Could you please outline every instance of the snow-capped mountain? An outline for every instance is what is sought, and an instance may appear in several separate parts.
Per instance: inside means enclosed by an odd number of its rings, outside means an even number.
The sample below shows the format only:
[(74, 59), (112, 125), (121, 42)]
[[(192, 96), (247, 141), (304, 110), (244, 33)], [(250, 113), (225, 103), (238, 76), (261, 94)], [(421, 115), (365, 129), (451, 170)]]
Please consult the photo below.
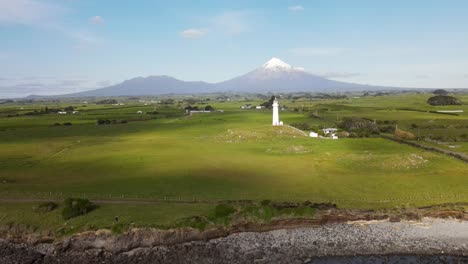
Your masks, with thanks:
[(264, 71), (276, 72), (287, 71), (285, 72), (292, 71), (303, 71), (303, 68), (295, 68), (288, 64), (277, 58), (272, 58), (264, 64), (262, 65), (261, 69), (265, 70)]
[(306, 72), (303, 68), (294, 67), (276, 58), (272, 58), (260, 67), (244, 75), (216, 84), (216, 88), (222, 91), (229, 92), (331, 92), (357, 90), (368, 90), (374, 88), (370, 86), (348, 83), (331, 80)]
[(254, 70), (248, 73), (220, 83), (192, 82), (183, 81), (167, 76), (150, 76), (145, 78), (139, 77), (128, 80), (116, 85), (89, 91), (66, 95), (79, 97), (90, 96), (109, 96), (140, 95), (181, 94), (211, 93), (218, 92), (243, 92), (254, 93), (277, 92), (329, 92), (352, 91), (361, 91), (391, 89), (391, 87), (382, 87), (357, 84), (336, 81), (327, 79), (307, 72), (302, 68), (298, 67), (294, 67), (277, 58), (272, 58), (261, 66)]

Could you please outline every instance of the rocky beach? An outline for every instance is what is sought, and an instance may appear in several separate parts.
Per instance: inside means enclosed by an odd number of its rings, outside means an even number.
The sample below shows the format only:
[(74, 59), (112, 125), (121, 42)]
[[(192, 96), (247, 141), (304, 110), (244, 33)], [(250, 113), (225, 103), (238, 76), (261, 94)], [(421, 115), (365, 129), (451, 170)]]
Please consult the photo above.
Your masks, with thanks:
[[(175, 231), (133, 230), (121, 235), (114, 235), (104, 231), (89, 232), (53, 242), (16, 243), (8, 239), (0, 240), (0, 263), (81, 263), (238, 263), (416, 263), (468, 263), (468, 222), (463, 220), (430, 218), (426, 217), (419, 221), (408, 221), (392, 222), (387, 219), (366, 221), (362, 220), (327, 224), (317, 226), (280, 229), (263, 232), (240, 232), (217, 238), (209, 238), (217, 235), (216, 232)], [(195, 241), (179, 243), (179, 241), (190, 240), (191, 236)]]

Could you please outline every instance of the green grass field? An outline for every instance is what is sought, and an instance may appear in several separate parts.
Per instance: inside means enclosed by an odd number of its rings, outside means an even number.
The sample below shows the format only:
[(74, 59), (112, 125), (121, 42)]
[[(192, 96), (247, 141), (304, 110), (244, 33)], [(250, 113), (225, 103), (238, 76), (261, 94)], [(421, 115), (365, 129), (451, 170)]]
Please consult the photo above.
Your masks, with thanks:
[[(240, 106), (246, 103), (257, 104), (263, 100), (253, 99), (249, 101), (211, 102), (216, 109), (225, 109), (224, 113), (195, 114), (187, 118), (180, 107), (129, 103), (124, 106), (82, 105), (75, 102), (61, 104), (78, 106), (79, 115), (62, 115), (52, 114), (8, 117), (6, 113), (22, 113), (43, 107), (39, 104), (24, 105), (6, 104), (0, 107), (0, 196), (12, 198), (39, 197), (63, 198), (68, 197), (87, 197), (92, 199), (197, 201), (258, 200), (333, 202), (340, 207), (357, 208), (384, 208), (410, 205), (415, 206), (454, 202), (468, 202), (468, 164), (445, 155), (426, 151), (379, 138), (351, 138), (332, 140), (307, 138), (289, 127), (270, 127), (271, 112), (267, 110), (240, 110)], [(457, 137), (468, 132), (467, 105), (450, 107), (446, 109), (464, 109), (465, 113), (458, 115), (445, 115), (411, 110), (431, 111), (443, 108), (426, 105), (425, 101), (429, 95), (413, 94), (331, 100), (283, 101), (290, 109), (279, 114), (284, 123), (306, 122), (313, 125), (334, 126), (336, 121), (350, 115), (379, 120), (398, 120), (398, 126), (416, 133), (410, 124), (417, 124), (421, 133), (444, 133), (429, 129), (427, 125), (453, 126), (442, 130)], [(151, 226), (166, 224), (178, 218), (207, 213), (213, 205), (193, 204), (178, 204), (174, 206), (165, 203), (152, 205), (130, 204), (107, 204), (85, 216), (74, 219), (66, 224), (78, 226), (82, 229), (108, 226), (114, 215), (124, 215), (128, 221)], [(33, 204), (1, 202), (0, 224), (16, 222), (34, 226), (57, 228), (64, 224), (56, 211), (44, 218), (31, 211)], [(96, 119), (129, 120), (124, 124), (96, 125)], [(467, 141), (458, 141), (459, 150), (466, 153)], [(135, 114), (139, 109), (146, 112), (156, 110), (159, 114)], [(317, 110), (322, 119), (309, 117), (310, 112)], [(63, 122), (71, 122), (73, 126), (52, 126)], [(461, 100), (468, 101), (466, 94)]]

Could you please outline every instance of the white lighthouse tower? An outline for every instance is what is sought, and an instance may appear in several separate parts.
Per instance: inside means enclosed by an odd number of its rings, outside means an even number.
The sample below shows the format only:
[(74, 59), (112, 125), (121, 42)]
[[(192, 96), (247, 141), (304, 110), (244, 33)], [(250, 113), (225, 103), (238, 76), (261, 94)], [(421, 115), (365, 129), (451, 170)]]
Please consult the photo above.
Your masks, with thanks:
[(282, 122), (279, 121), (279, 104), (277, 99), (275, 98), (272, 105), (273, 109), (273, 116), (272, 125), (274, 126), (278, 126), (282, 125)]

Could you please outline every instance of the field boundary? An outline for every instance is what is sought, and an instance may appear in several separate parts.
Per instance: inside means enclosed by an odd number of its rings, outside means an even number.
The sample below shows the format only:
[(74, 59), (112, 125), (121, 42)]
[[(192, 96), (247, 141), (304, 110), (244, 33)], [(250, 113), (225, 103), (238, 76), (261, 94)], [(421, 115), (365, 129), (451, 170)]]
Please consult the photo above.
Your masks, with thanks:
[[(43, 193), (39, 192), (35, 193), (8, 193), (0, 193), (0, 202), (45, 202), (49, 201), (60, 202), (68, 197), (81, 198), (85, 198), (99, 204), (154, 204), (163, 203), (186, 204), (216, 204), (226, 202), (239, 201), (260, 201), (265, 199), (270, 200), (266, 197), (263, 199), (249, 199), (243, 198), (237, 199), (215, 198), (209, 198), (193, 196), (189, 197), (185, 196), (176, 196), (164, 195), (158, 196), (136, 195), (127, 194), (123, 195), (114, 195), (83, 193), (57, 193), (51, 192)], [(272, 200), (286, 202), (301, 202), (308, 201), (320, 203), (333, 203), (337, 204), (356, 203), (369, 204), (408, 203), (424, 201), (429, 201), (444, 200), (452, 202), (468, 202), (468, 194), (459, 193), (447, 195), (448, 194), (426, 193), (416, 195), (412, 195), (401, 197), (384, 197), (377, 200), (373, 200), (368, 197), (358, 197), (355, 199), (329, 199), (322, 197), (296, 197), (292, 194), (284, 194)]]
[(393, 141), (399, 143), (408, 145), (422, 149), (429, 151), (431, 151), (444, 154), (455, 158), (465, 162), (466, 163), (468, 163), (468, 156), (462, 153), (452, 151), (439, 148), (433, 146), (429, 146), (419, 143), (405, 140), (401, 139), (398, 139), (388, 135), (381, 135), (382, 138)]

